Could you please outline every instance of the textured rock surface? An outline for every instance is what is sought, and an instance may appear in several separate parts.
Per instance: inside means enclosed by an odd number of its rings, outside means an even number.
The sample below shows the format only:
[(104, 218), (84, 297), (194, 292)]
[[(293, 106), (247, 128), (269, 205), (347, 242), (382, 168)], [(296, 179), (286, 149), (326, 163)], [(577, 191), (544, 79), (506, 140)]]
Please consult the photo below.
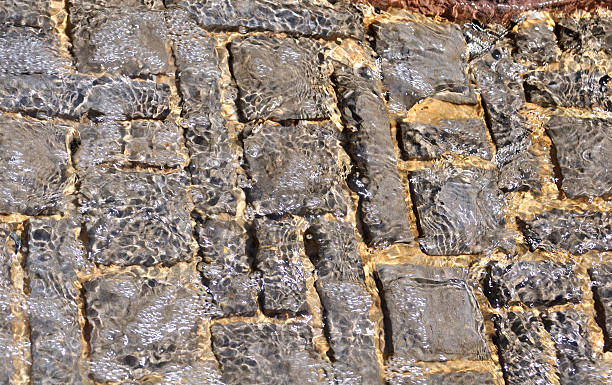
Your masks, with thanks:
[(188, 267), (179, 266), (163, 274), (141, 275), (131, 272), (115, 273), (93, 279), (83, 284), (86, 304), (86, 315), (91, 327), (89, 342), (91, 348), (89, 370), (95, 380), (101, 382), (113, 382), (138, 379), (153, 374), (162, 377), (169, 383), (207, 383), (208, 377), (214, 377), (214, 366), (212, 362), (199, 360), (201, 353), (197, 335), (200, 322), (216, 313), (216, 309)]
[(551, 375), (551, 364), (554, 360), (553, 353), (547, 351), (543, 344), (544, 338), (544, 325), (532, 312), (509, 312), (496, 319), (495, 326), (497, 333), (497, 343), (500, 354), (500, 360), (506, 384), (511, 385), (519, 385), (528, 383), (539, 384), (554, 384)]
[(66, 137), (69, 127), (62, 124), (46, 123), (23, 120), (0, 114), (0, 212), (5, 213), (15, 212), (31, 215), (52, 211), (61, 207), (63, 199), (63, 192), (68, 183), (68, 155), (66, 145)]
[(10, 250), (7, 244), (11, 233), (10, 225), (4, 224), (0, 224), (0, 360), (0, 383), (9, 385), (13, 384), (13, 378), (15, 370), (13, 360), (17, 354), (17, 345), (13, 338), (13, 328), (14, 316), (11, 311), (12, 299), (14, 292), (12, 288), (10, 271), (11, 265), (11, 256), (15, 250)]
[(596, 310), (598, 311), (598, 320), (604, 332), (606, 350), (610, 351), (612, 348), (612, 286), (612, 264), (602, 264), (596, 266), (589, 272), (593, 283), (593, 287)]
[(197, 223), (195, 230), (196, 238), (200, 247), (198, 269), (202, 275), (204, 285), (209, 289), (215, 302), (225, 316), (253, 316), (257, 310), (257, 297), (259, 290), (258, 276), (252, 273), (250, 256), (248, 254), (248, 241), (246, 231), (235, 222), (208, 219)]
[(547, 261), (533, 262), (522, 261), (505, 266), (497, 264), (492, 266), (490, 270), (491, 292), (488, 299), (495, 306), (506, 306), (521, 303), (528, 306), (551, 306), (570, 302), (577, 303), (583, 300), (578, 279), (574, 273), (572, 265)]
[(230, 49), (233, 60), (232, 69), (239, 91), (238, 104), (242, 115), (246, 120), (267, 119), (279, 121), (293, 119), (319, 119), (328, 117), (327, 106), (332, 103), (333, 99), (329, 92), (330, 82), (325, 72), (323, 58), (319, 53), (322, 49), (316, 41), (302, 38), (283, 38), (255, 36), (240, 38), (232, 41)]
[(389, 385), (473, 385), (494, 385), (493, 379), (490, 373), (469, 371), (467, 372), (457, 372), (437, 374), (421, 375), (410, 375), (404, 376), (396, 375), (391, 377), (388, 382)]
[(518, 59), (533, 62), (542, 65), (555, 61), (557, 57), (556, 46), (556, 38), (553, 29), (544, 21), (529, 22), (524, 26), (519, 27), (517, 32), (514, 36), (514, 41), (516, 48), (515, 54)]
[(609, 171), (609, 163), (612, 158), (612, 120), (594, 119), (583, 119), (561, 116), (553, 116), (547, 123), (546, 130), (553, 142), (556, 152), (556, 159), (561, 169), (563, 190), (568, 197), (573, 198), (584, 196), (589, 197), (612, 194), (612, 175)]
[(477, 102), (469, 85), (466, 72), (466, 43), (458, 26), (414, 19), (401, 23), (377, 23), (372, 26), (376, 51), (382, 59), (383, 82), (389, 92), (391, 104), (397, 104), (407, 111), (420, 100), (430, 96), (460, 104), (472, 104)]
[(484, 159), (491, 160), (492, 152), (488, 140), (484, 123), (481, 119), (445, 119), (435, 124), (415, 122), (411, 123), (400, 123), (399, 127), (401, 134), (401, 146), (404, 157), (408, 159), (429, 160), (437, 159), (444, 153), (479, 156)]
[(595, 16), (591, 18), (577, 18), (562, 17), (556, 20), (556, 31), (561, 49), (576, 52), (589, 50), (598, 51), (603, 50), (609, 53), (612, 52), (612, 18), (606, 17)]
[(351, 189), (360, 196), (359, 206), (365, 241), (371, 245), (385, 245), (397, 242), (411, 243), (413, 239), (403, 197), (403, 189), (397, 169), (393, 143), (390, 136), (390, 128), (387, 113), (378, 88), (375, 75), (370, 69), (362, 68), (356, 71), (336, 63), (334, 70), (333, 79), (336, 86), (339, 105), (345, 127), (344, 146), (353, 163), (353, 169), (348, 181)]
[(156, 264), (171, 265), (180, 261), (188, 261), (192, 259), (191, 242), (192, 227), (188, 211), (189, 207), (186, 188), (187, 178), (184, 172), (164, 175), (139, 172), (123, 172), (113, 169), (102, 171), (89, 169), (82, 177), (79, 200), (87, 219), (85, 226), (89, 240), (89, 251), (94, 261), (99, 264), (134, 265), (150, 266)]
[(17, 26), (25, 26), (41, 28), (44, 31), (49, 31), (54, 27), (54, 23), (51, 19), (51, 3), (45, 0), (6, 0), (0, 9), (0, 24), (9, 24)]
[(59, 42), (57, 38), (43, 32), (38, 28), (21, 27), (15, 28), (7, 26), (0, 31), (0, 73), (6, 73), (15, 75), (22, 74), (32, 74), (37, 73), (56, 74), (69, 69), (71, 63), (70, 59), (60, 56), (59, 49)]
[(473, 293), (466, 280), (467, 270), (460, 268), (444, 268), (420, 265), (382, 265), (377, 268), (379, 278), (382, 286), (391, 335), (387, 337), (392, 343), (392, 351), (391, 366), (398, 365), (411, 360), (426, 361), (443, 361), (461, 358), (480, 360), (488, 359), (490, 353), (484, 335), (483, 318)]
[(444, 169), (427, 169), (413, 172), (410, 178), (412, 198), (418, 214), (421, 236), (419, 240), (421, 247), (427, 254), (436, 255), (476, 254), (491, 251), (498, 246), (511, 247), (504, 239), (505, 235), (501, 194), (497, 187), (495, 172), (473, 168), (446, 168)]
[(564, 249), (573, 254), (582, 254), (590, 250), (598, 250), (603, 251), (612, 249), (612, 229), (611, 218), (607, 213), (593, 212), (588, 211), (583, 213), (575, 211), (555, 209), (538, 214), (532, 221), (518, 221), (526, 240), (532, 250), (539, 249), (550, 251)]
[(77, 281), (77, 272), (89, 272), (92, 267), (77, 237), (77, 232), (80, 228), (80, 224), (72, 219), (55, 220), (51, 219), (31, 219), (28, 224), (28, 255), (26, 261), (26, 270), (29, 281), (28, 320), (31, 331), (32, 361), (32, 383), (51, 384), (82, 384), (79, 360), (81, 353), (81, 331), (79, 323), (79, 310), (75, 285)]
[(331, 212), (338, 215), (345, 215), (346, 205), (342, 190), (342, 177), (338, 158), (340, 147), (337, 130), (331, 123), (319, 124), (300, 123), (294, 124), (275, 125), (268, 123), (249, 127), (246, 136), (243, 140), (246, 168), (253, 184), (247, 192), (247, 199), (259, 215), (282, 215), (287, 213), (304, 215)]

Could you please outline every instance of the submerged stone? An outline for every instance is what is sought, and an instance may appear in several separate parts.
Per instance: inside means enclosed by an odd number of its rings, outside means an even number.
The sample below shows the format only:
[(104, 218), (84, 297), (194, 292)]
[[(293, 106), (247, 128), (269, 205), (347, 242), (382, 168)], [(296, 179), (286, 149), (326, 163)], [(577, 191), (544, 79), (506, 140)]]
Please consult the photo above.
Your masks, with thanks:
[(0, 383), (9, 385), (13, 385), (13, 380), (15, 369), (13, 362), (18, 353), (17, 345), (13, 337), (13, 329), (14, 315), (12, 314), (11, 307), (13, 300), (14, 291), (12, 287), (10, 271), (11, 269), (11, 255), (16, 251), (8, 249), (7, 245), (11, 232), (10, 225), (2, 223), (0, 225)]
[(612, 250), (612, 228), (610, 215), (606, 213), (589, 211), (582, 213), (577, 211), (553, 209), (536, 215), (534, 219), (529, 221), (523, 221), (517, 218), (520, 227), (532, 251), (538, 249), (549, 251), (555, 251), (563, 248), (573, 254), (583, 254), (590, 250), (596, 250), (603, 251)]
[(412, 243), (413, 239), (407, 214), (402, 185), (397, 168), (394, 147), (391, 137), (388, 116), (373, 71), (366, 68), (354, 70), (335, 62), (333, 76), (343, 121), (345, 125), (343, 146), (351, 158), (353, 167), (348, 179), (350, 188), (358, 194), (360, 199), (359, 203), (360, 219), (363, 225), (364, 239), (370, 246), (384, 246), (398, 242)]
[(410, 20), (400, 23), (373, 23), (372, 30), (375, 41), (375, 50), (382, 59), (383, 82), (389, 93), (391, 103), (399, 105), (404, 110), (408, 110), (420, 100), (430, 96), (458, 104), (476, 104), (476, 98), (468, 82), (466, 69), (467, 47), (460, 28), (454, 24), (443, 24), (422, 20)]
[(389, 365), (401, 367), (405, 363), (415, 360), (420, 361), (443, 361), (459, 359), (488, 360), (490, 353), (484, 334), (483, 318), (473, 292), (467, 281), (467, 270), (460, 268), (438, 267), (419, 265), (383, 265), (377, 267), (389, 324), (392, 357)]
[(244, 139), (244, 154), (247, 171), (252, 182), (251, 188), (247, 190), (247, 199), (259, 215), (281, 215), (289, 213), (303, 215), (329, 212), (339, 215), (345, 215), (347, 209), (342, 189), (342, 177), (338, 159), (340, 148), (336, 128), (330, 123), (323, 124), (299, 122), (295, 124), (276, 125), (269, 123), (249, 127)]
[(598, 314), (598, 321), (601, 321), (600, 326), (604, 331), (605, 345), (605, 350), (610, 351), (612, 348), (612, 286), (612, 264), (602, 264), (596, 266), (589, 271), (591, 277), (593, 288), (595, 304), (595, 308)]
[(612, 175), (609, 171), (612, 154), (612, 120), (596, 119), (585, 119), (562, 116), (554, 116), (547, 122), (546, 129), (551, 138), (556, 150), (556, 159), (561, 169), (562, 179), (562, 188), (567, 197), (574, 198), (584, 196), (589, 197), (607, 195), (612, 193)]
[(96, 263), (106, 265), (113, 264), (122, 266), (135, 265), (149, 266), (157, 264), (171, 265), (178, 262), (191, 260), (192, 227), (188, 210), (190, 205), (187, 199), (187, 178), (184, 173), (160, 174), (151, 174), (143, 172), (124, 172), (113, 169), (101, 170), (86, 169), (82, 176), (79, 200), (86, 219), (85, 226), (89, 240), (89, 252)]
[(229, 47), (232, 57), (232, 72), (239, 90), (238, 105), (243, 118), (247, 120), (264, 119), (279, 121), (294, 119), (306, 119), (310, 120), (327, 118), (329, 114), (328, 107), (334, 102), (330, 92), (331, 85), (324, 68), (324, 56), (320, 54), (323, 49), (320, 44), (313, 40), (302, 38), (283, 38), (259, 36), (251, 36), (234, 39)]
[(511, 248), (512, 246), (506, 238), (505, 223), (502, 213), (503, 200), (500, 192), (497, 188), (497, 179), (495, 171), (473, 168), (459, 168), (450, 167), (442, 169), (425, 169), (412, 172), (410, 178), (412, 198), (417, 211), (421, 235), (419, 242), (425, 253), (432, 255), (446, 255), (475, 254), (489, 252), (498, 247)]
[(595, 15), (591, 17), (577, 18), (563, 17), (556, 21), (555, 27), (561, 49), (569, 51), (578, 52), (589, 50), (598, 51), (602, 50), (608, 53), (612, 53), (612, 18)]
[(23, 27), (16, 27), (5, 26), (0, 33), (0, 73), (13, 75), (42, 73), (49, 74), (56, 74), (69, 70), (71, 63), (70, 59), (60, 56), (59, 49), (59, 42), (56, 37), (37, 28)]
[(399, 123), (399, 127), (401, 134), (401, 147), (404, 157), (408, 159), (427, 160), (433, 160), (448, 152), (453, 154), (478, 156), (484, 159), (491, 160), (492, 152), (488, 140), (484, 123), (481, 119), (445, 119), (435, 124), (423, 123), (419, 122)]
[(530, 64), (533, 62), (542, 65), (555, 61), (557, 56), (556, 47), (556, 39), (553, 28), (549, 27), (546, 21), (540, 21), (534, 22), (528, 19), (523, 25), (519, 25), (518, 30), (514, 36), (514, 43), (516, 47), (515, 55), (518, 59), (526, 61)]
[(434, 374), (412, 374), (406, 375), (392, 374), (387, 383), (390, 385), (470, 385), (494, 385), (493, 379), (491, 373), (482, 372), (468, 371), (466, 372), (457, 372)]
[(66, 135), (71, 127), (61, 124), (38, 122), (15, 118), (0, 114), (0, 166), (2, 170), (0, 174), (0, 213), (18, 213), (30, 215), (56, 211), (62, 208), (64, 197), (64, 190), (69, 183), (67, 174), (68, 164), (68, 155), (66, 145)]
[(0, 24), (4, 25), (25, 26), (39, 28), (44, 31), (49, 32), (54, 28), (55, 24), (51, 18), (51, 3), (46, 0), (5, 0), (0, 9)]

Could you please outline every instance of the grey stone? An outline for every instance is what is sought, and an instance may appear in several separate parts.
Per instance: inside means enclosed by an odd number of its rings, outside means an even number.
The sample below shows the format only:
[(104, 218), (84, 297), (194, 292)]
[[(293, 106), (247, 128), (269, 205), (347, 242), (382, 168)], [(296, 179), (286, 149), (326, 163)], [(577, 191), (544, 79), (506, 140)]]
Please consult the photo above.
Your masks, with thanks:
[(99, 10), (103, 9), (124, 8), (130, 8), (134, 10), (144, 9), (157, 10), (164, 10), (164, 0), (71, 0), (70, 4), (74, 9), (79, 10), (83, 9), (86, 10), (94, 9)]
[(391, 138), (388, 116), (373, 71), (363, 67), (356, 71), (335, 62), (333, 78), (337, 91), (339, 106), (345, 126), (343, 146), (351, 158), (353, 169), (348, 181), (350, 188), (358, 194), (360, 199), (359, 203), (360, 219), (363, 225), (364, 239), (369, 245), (383, 246), (397, 242), (411, 243), (413, 239), (403, 194), (403, 188), (397, 168), (393, 142)]
[(530, 62), (529, 64), (535, 63), (542, 65), (555, 61), (557, 56), (556, 49), (556, 38), (553, 29), (549, 27), (546, 21), (539, 21), (535, 22), (529, 20), (518, 27), (518, 30), (514, 36), (514, 43), (516, 47), (515, 56), (519, 59)]
[(50, 2), (45, 0), (5, 0), (0, 9), (0, 24), (4, 25), (8, 24), (16, 26), (26, 26), (38, 28), (48, 32), (52, 30), (55, 25), (50, 16), (51, 6)]
[(507, 306), (521, 303), (530, 306), (550, 306), (568, 303), (579, 303), (582, 299), (580, 284), (573, 270), (572, 265), (547, 261), (532, 262), (521, 261), (504, 266), (496, 264), (490, 267), (490, 277), (492, 288), (489, 299), (494, 306)]
[(301, 254), (302, 245), (299, 239), (297, 226), (293, 219), (285, 219), (277, 221), (265, 218), (260, 218), (255, 222), (258, 247), (256, 258), (256, 268), (263, 273), (263, 288), (261, 305), (265, 313), (270, 315), (283, 314), (293, 315), (308, 312), (306, 281), (310, 272), (306, 271)]
[(45, 73), (46, 74), (56, 74), (69, 70), (71, 63), (70, 59), (60, 56), (59, 49), (59, 42), (56, 36), (45, 33), (39, 29), (27, 27), (16, 27), (5, 26), (0, 33), (0, 73), (16, 75), (23, 74)]
[(191, 260), (192, 227), (189, 214), (190, 206), (187, 197), (187, 178), (184, 173), (162, 174), (151, 174), (143, 172), (123, 172), (113, 169), (100, 170), (86, 169), (82, 176), (79, 201), (86, 218), (85, 226), (89, 240), (89, 251), (93, 260), (97, 263), (106, 265), (113, 264), (122, 266), (133, 265), (149, 266), (160, 263), (168, 266), (178, 262)]
[(535, 152), (530, 149), (521, 152), (514, 156), (510, 162), (499, 168), (498, 186), (503, 192), (520, 191), (532, 191), (536, 193), (541, 187), (540, 177), (538, 171), (541, 167), (538, 160), (538, 157)]
[(252, 272), (250, 257), (248, 253), (249, 246), (246, 231), (235, 222), (209, 219), (198, 221), (194, 231), (199, 245), (199, 258), (198, 269), (202, 275), (204, 285), (209, 289), (215, 302), (225, 316), (253, 316), (257, 310), (257, 298), (259, 290), (259, 277)]
[(64, 199), (63, 192), (68, 184), (67, 170), (68, 166), (68, 155), (66, 145), (66, 134), (70, 128), (64, 124), (47, 123), (15, 118), (0, 114), (0, 166), (2, 170), (0, 174), (0, 212), (7, 213), (19, 213), (30, 215), (56, 211), (62, 208)]
[(573, 254), (582, 254), (590, 250), (597, 250), (601, 251), (612, 250), (612, 218), (606, 213), (588, 211), (581, 213), (577, 211), (553, 209), (536, 215), (534, 219), (529, 221), (524, 221), (517, 218), (518, 222), (527, 242), (532, 250), (539, 249), (550, 251), (564, 249)]
[(303, 38), (283, 38), (258, 36), (234, 39), (229, 47), (232, 57), (232, 69), (239, 91), (238, 105), (243, 118), (247, 120), (266, 119), (280, 121), (294, 119), (306, 119), (310, 120), (327, 118), (329, 114), (328, 107), (334, 102), (329, 90), (331, 86), (329, 79), (324, 71), (324, 57), (318, 54), (322, 51), (321, 45), (314, 40)]
[(323, 360), (314, 349), (312, 342), (312, 333), (307, 325), (302, 323), (291, 323), (283, 325), (271, 323), (255, 323), (233, 322), (226, 324), (215, 324), (211, 326), (213, 350), (222, 368), (223, 382), (229, 385), (246, 383), (256, 385), (323, 384), (325, 372), (329, 367), (329, 363)]
[(482, 372), (468, 371), (466, 372), (457, 372), (434, 374), (429, 374), (403, 375), (395, 374), (391, 375), (388, 381), (388, 385), (494, 385), (493, 379), (491, 373)]
[(161, 383), (207, 383), (207, 378), (214, 375), (215, 368), (213, 362), (202, 360), (201, 346), (198, 341), (198, 330), (202, 322), (218, 312), (188, 266), (176, 266), (163, 273), (127, 272), (113, 273), (93, 279), (83, 284), (86, 306), (86, 316), (91, 328), (89, 341), (90, 349), (89, 373), (95, 381), (106, 383), (140, 379), (145, 376), (158, 376), (165, 380)]
[(343, 181), (338, 159), (340, 147), (337, 130), (331, 123), (315, 124), (299, 122), (295, 124), (276, 125), (268, 123), (248, 127), (243, 142), (246, 168), (252, 184), (247, 191), (247, 201), (251, 203), (256, 213), (262, 215), (305, 214), (318, 214), (329, 212), (339, 215), (345, 215), (347, 209), (342, 189)]
[(79, 322), (79, 306), (77, 300), (77, 272), (90, 272), (93, 266), (87, 259), (83, 246), (76, 237), (81, 225), (74, 219), (31, 219), (28, 223), (28, 252), (25, 268), (29, 282), (28, 313), (32, 354), (32, 364), (31, 375), (33, 383), (42, 384), (81, 384), (80, 364), (81, 346), (81, 330)]
[(402, 122), (398, 124), (401, 134), (401, 148), (406, 159), (433, 160), (438, 158), (444, 153), (449, 152), (454, 154), (478, 156), (489, 161), (492, 157), (492, 153), (486, 133), (486, 128), (482, 119), (445, 119), (435, 124), (412, 122), (408, 123)]
[(460, 268), (438, 267), (419, 265), (383, 265), (377, 267), (378, 275), (381, 282), (390, 336), (386, 337), (391, 343), (392, 356), (389, 363), (390, 367), (399, 366), (414, 360), (423, 361), (442, 361), (459, 359), (485, 360), (491, 355), (484, 335), (483, 318), (473, 292), (467, 281), (467, 270)]
[(566, 195), (571, 198), (607, 195), (612, 193), (612, 175), (609, 171), (609, 164), (612, 157), (612, 120), (596, 119), (584, 119), (561, 116), (554, 116), (547, 122), (546, 129), (552, 140), (556, 151), (556, 159), (560, 166), (562, 177), (562, 188)]
[(409, 20), (399, 23), (373, 23), (372, 30), (375, 41), (375, 50), (382, 59), (383, 82), (389, 93), (391, 103), (400, 105), (403, 109), (407, 110), (420, 100), (431, 96), (458, 104), (476, 104), (476, 98), (469, 85), (466, 72), (467, 47), (460, 28), (455, 24), (444, 24), (420, 20)]
[(299, 1), (293, 0), (281, 0), (272, 2), (265, 0), (211, 0), (204, 2), (192, 0), (165, 0), (167, 7), (177, 6), (188, 10), (191, 17), (203, 28), (215, 30), (234, 30), (283, 32), (294, 34), (329, 38), (340, 37), (353, 37), (359, 39), (363, 38), (363, 16), (357, 7), (347, 2), (306, 0)]
[(440, 169), (426, 169), (412, 172), (410, 176), (411, 196), (417, 212), (421, 235), (419, 240), (421, 247), (427, 254), (436, 255), (476, 254), (491, 251), (497, 247), (508, 248), (512, 247), (506, 236), (502, 211), (503, 202), (501, 193), (497, 188), (497, 180), (495, 171), (472, 168), (463, 168), (448, 167)]
[(498, 317), (495, 321), (495, 326), (497, 333), (497, 343), (500, 354), (500, 360), (504, 376), (505, 384), (510, 385), (536, 384), (549, 385), (554, 383), (551, 377), (552, 368), (551, 362), (554, 362), (553, 352), (548, 352), (544, 345), (544, 325), (532, 312), (509, 312)]
[(596, 266), (595, 266), (589, 271), (592, 281), (594, 295), (595, 305), (598, 315), (597, 321), (598, 320), (603, 331), (605, 342), (605, 350), (609, 351), (612, 350), (612, 272), (612, 264), (601, 264)]
[(13, 303), (14, 290), (12, 288), (10, 272), (11, 268), (11, 256), (15, 251), (8, 248), (8, 244), (11, 233), (10, 226), (2, 223), (0, 226), (0, 383), (9, 385), (13, 385), (13, 379), (15, 372), (13, 361), (18, 354), (17, 345), (13, 337), (13, 328), (14, 316), (11, 310)]
[(612, 18), (608, 17), (593, 16), (575, 19), (577, 18), (563, 17), (557, 20), (555, 27), (561, 49), (573, 52), (580, 52), (588, 50), (598, 51), (602, 50), (608, 53), (612, 53)]

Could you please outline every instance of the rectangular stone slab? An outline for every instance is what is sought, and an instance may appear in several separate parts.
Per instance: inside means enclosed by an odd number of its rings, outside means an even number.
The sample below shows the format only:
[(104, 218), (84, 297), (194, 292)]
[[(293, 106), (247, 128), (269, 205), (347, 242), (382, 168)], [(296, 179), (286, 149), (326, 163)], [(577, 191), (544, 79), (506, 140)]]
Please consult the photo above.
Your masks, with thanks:
[(24, 27), (16, 27), (4, 26), (2, 31), (0, 31), (0, 72), (7, 73), (12, 75), (42, 73), (49, 74), (58, 74), (64, 71), (68, 71), (71, 66), (71, 59), (60, 56), (59, 45), (59, 41), (57, 37), (51, 34), (45, 33), (38, 28)]
[(535, 22), (531, 20), (523, 24), (520, 24), (517, 31), (514, 35), (514, 42), (516, 49), (514, 54), (515, 58), (526, 61), (529, 63), (536, 63), (542, 65), (555, 61), (557, 57), (556, 48), (556, 36), (553, 27), (549, 26), (546, 21), (539, 21)]
[(554, 21), (559, 42), (559, 47), (563, 50), (579, 53), (590, 50), (595, 51), (603, 51), (608, 53), (612, 53), (612, 18), (604, 16), (593, 15), (592, 17), (579, 18), (567, 17), (562, 17)]

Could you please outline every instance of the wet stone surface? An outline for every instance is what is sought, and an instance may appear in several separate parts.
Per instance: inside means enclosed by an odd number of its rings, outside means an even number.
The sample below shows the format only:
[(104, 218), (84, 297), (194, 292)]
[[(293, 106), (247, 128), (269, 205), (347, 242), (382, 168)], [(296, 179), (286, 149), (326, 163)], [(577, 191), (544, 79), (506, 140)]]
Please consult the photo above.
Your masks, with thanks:
[(51, 11), (50, 2), (45, 0), (6, 0), (0, 9), (0, 24), (7, 25), (22, 26), (26, 26), (38, 28), (46, 32), (50, 31), (54, 27), (54, 23), (51, 19)]
[(3, 169), (0, 173), (0, 212), (5, 213), (15, 212), (30, 215), (54, 211), (62, 207), (63, 197), (63, 192), (68, 183), (67, 169), (68, 165), (68, 155), (66, 145), (66, 136), (70, 128), (63, 124), (45, 123), (19, 119), (0, 114), (0, 165)]
[(490, 354), (484, 335), (483, 318), (472, 290), (468, 283), (466, 269), (450, 267), (438, 267), (419, 265), (382, 265), (377, 268), (385, 304), (391, 335), (387, 337), (391, 344), (392, 357), (389, 366), (399, 366), (411, 360), (426, 361), (443, 361), (461, 358), (476, 360), (486, 360)]
[(70, 59), (60, 56), (59, 49), (59, 42), (57, 38), (44, 32), (37, 28), (23, 27), (5, 27), (0, 32), (0, 73), (16, 75), (21, 74), (32, 74), (36, 73), (55, 74), (68, 70), (71, 64)]
[(88, 169), (82, 176), (79, 200), (86, 219), (85, 227), (89, 240), (89, 253), (95, 262), (104, 265), (114, 264), (122, 266), (135, 265), (149, 266), (157, 264), (171, 265), (177, 262), (192, 260), (191, 241), (192, 227), (188, 210), (190, 205), (187, 199), (186, 187), (188, 182), (186, 175), (182, 172), (164, 175), (141, 172), (124, 172), (114, 169), (98, 170)]
[(389, 385), (450, 385), (470, 385), (474, 384), (483, 385), (494, 385), (493, 379), (490, 373), (469, 371), (467, 372), (445, 373), (437, 374), (404, 376), (396, 375), (391, 377), (388, 382)]
[(612, 336), (612, 264), (602, 264), (596, 266), (590, 270), (590, 276), (593, 283), (593, 287), (595, 306), (598, 313), (598, 319), (600, 326), (603, 329), (606, 348), (609, 352), (612, 348), (612, 339), (609, 337)]
[(574, 198), (584, 196), (588, 197), (612, 194), (612, 175), (609, 171), (609, 163), (612, 158), (612, 120), (596, 119), (583, 119), (561, 116), (554, 116), (547, 122), (546, 129), (552, 140), (556, 150), (556, 159), (561, 169), (562, 179), (562, 188), (567, 197)]
[(595, 16), (591, 18), (581, 18), (577, 20), (573, 18), (562, 18), (556, 20), (556, 31), (560, 48), (569, 51), (577, 52), (589, 50), (598, 51), (603, 50), (609, 53), (612, 52), (612, 18), (608, 17), (603, 17)]
[(232, 72), (239, 90), (238, 105), (243, 118), (247, 120), (264, 119), (279, 121), (294, 119), (320, 119), (328, 117), (327, 106), (334, 102), (329, 90), (331, 86), (324, 67), (322, 48), (316, 41), (303, 38), (284, 38), (252, 36), (233, 40), (230, 46), (232, 58)]
[(546, 64), (556, 60), (557, 56), (556, 47), (556, 37), (553, 28), (548, 26), (545, 20), (533, 23), (529, 23), (525, 26), (520, 26), (514, 37), (514, 42), (516, 50), (514, 55), (520, 60), (524, 60), (528, 62), (535, 62), (540, 65)]
[(244, 147), (245, 167), (253, 185), (247, 191), (247, 198), (258, 215), (282, 215), (287, 213), (304, 215), (330, 212), (343, 216), (346, 212), (346, 204), (342, 189), (342, 177), (338, 159), (340, 147), (336, 128), (331, 123), (317, 124), (309, 124), (301, 122), (296, 124), (278, 125), (267, 123), (248, 127), (243, 140)]
[(489, 161), (492, 157), (492, 153), (486, 133), (486, 128), (482, 119), (454, 119), (450, 120), (446, 119), (434, 124), (416, 122), (410, 123), (400, 123), (399, 127), (401, 138), (401, 147), (403, 156), (407, 159), (432, 160), (439, 158), (444, 153), (478, 156)]
[(499, 246), (506, 248), (513, 247), (505, 239), (504, 220), (502, 214), (503, 203), (494, 172), (475, 168), (446, 168), (442, 169), (426, 169), (411, 173), (410, 181), (413, 201), (416, 208), (421, 235), (419, 242), (424, 252), (431, 255), (445, 255), (474, 254), (490, 251)]
[(11, 232), (10, 226), (6, 224), (0, 224), (0, 360), (0, 383), (7, 384), (12, 384), (15, 370), (13, 360), (17, 353), (17, 346), (14, 340), (12, 331), (14, 319), (11, 309), (13, 290), (11, 286), (11, 277), (10, 273), (11, 263), (11, 255), (15, 252), (7, 246)]

